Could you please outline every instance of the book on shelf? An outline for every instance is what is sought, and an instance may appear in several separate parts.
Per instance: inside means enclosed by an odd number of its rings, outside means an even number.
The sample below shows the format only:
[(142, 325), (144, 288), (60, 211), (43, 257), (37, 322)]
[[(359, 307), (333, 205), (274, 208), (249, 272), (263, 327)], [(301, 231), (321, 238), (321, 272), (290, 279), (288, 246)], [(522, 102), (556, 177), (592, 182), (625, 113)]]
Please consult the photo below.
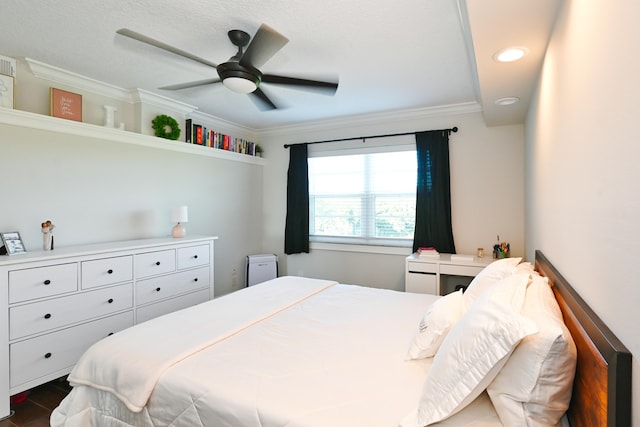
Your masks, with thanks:
[(185, 124), (185, 142), (190, 143), (192, 143), (192, 119), (186, 119)]
[(203, 145), (203, 129), (202, 125), (196, 125), (198, 124), (194, 125), (194, 143), (199, 145)]

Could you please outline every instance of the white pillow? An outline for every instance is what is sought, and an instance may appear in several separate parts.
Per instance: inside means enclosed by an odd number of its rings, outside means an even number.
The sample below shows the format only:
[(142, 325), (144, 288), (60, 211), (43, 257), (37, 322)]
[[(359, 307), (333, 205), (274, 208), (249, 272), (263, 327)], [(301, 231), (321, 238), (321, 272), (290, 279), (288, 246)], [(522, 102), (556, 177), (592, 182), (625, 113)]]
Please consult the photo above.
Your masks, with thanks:
[(465, 308), (468, 309), (479, 296), (497, 282), (506, 277), (516, 274), (517, 270), (516, 266), (519, 264), (522, 258), (518, 257), (514, 258), (506, 258), (494, 261), (483, 269), (471, 282), (464, 293)]
[(419, 329), (411, 342), (407, 355), (407, 359), (420, 359), (434, 356), (451, 328), (455, 325), (462, 316), (463, 312), (463, 299), (462, 290), (447, 294), (430, 305), (425, 312), (419, 325)]
[(535, 269), (534, 265), (529, 262), (522, 262), (516, 265), (517, 272), (524, 272), (533, 273)]
[(546, 278), (534, 273), (532, 282), (526, 292), (523, 314), (536, 322), (540, 333), (524, 338), (493, 382), (488, 387), (488, 392), (499, 416), (504, 425), (549, 426), (557, 426), (570, 403), (576, 363), (576, 349), (572, 338), (562, 319), (562, 315)]
[(495, 377), (517, 344), (525, 337), (537, 331), (534, 322), (520, 315), (530, 274), (522, 273), (505, 278), (480, 296), (448, 334), (435, 356), (424, 385), (416, 416), (418, 425), (422, 426), (441, 421), (458, 412), (475, 399)]

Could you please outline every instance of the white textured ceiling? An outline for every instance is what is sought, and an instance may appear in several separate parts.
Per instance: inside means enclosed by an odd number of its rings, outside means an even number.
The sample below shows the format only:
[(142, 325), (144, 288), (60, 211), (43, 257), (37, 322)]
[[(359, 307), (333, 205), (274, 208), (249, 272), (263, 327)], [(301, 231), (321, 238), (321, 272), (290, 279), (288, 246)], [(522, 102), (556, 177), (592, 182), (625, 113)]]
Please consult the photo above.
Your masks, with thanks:
[[(333, 118), (476, 103), (482, 106), (488, 125), (522, 123), (531, 91), (535, 81), (559, 0), (403, 0), (399, 2), (384, 0), (289, 0), (135, 0), (56, 0), (2, 0), (0, 12), (0, 54), (18, 58), (26, 57), (126, 89), (140, 88), (198, 107), (199, 111), (257, 130), (272, 127)], [(219, 64), (225, 61), (237, 51), (227, 38), (227, 30), (241, 29), (253, 35), (263, 22), (289, 38), (290, 42), (260, 69), (264, 73), (311, 78), (339, 77), (339, 88), (333, 97), (263, 83), (261, 87), (281, 109), (262, 112), (244, 95), (233, 93), (220, 84), (175, 91), (158, 90), (162, 86), (216, 77), (214, 69), (118, 35), (116, 29), (128, 28)], [(529, 44), (531, 56), (517, 64), (496, 64), (490, 57), (498, 48)], [(518, 95), (524, 101), (514, 106), (495, 108), (493, 98)]]

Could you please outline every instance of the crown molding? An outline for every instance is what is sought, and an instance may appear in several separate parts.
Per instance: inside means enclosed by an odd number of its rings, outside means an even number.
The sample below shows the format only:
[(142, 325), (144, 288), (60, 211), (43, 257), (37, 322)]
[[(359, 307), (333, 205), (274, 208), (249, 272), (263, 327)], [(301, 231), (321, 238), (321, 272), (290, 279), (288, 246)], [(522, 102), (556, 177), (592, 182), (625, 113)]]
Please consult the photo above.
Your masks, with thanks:
[(28, 58), (23, 58), (34, 76), (129, 103), (139, 103), (145, 105), (151, 105), (177, 112), (189, 117), (194, 120), (209, 124), (229, 133), (237, 134), (241, 133), (249, 139), (258, 140), (264, 137), (294, 135), (320, 131), (349, 129), (362, 126), (374, 126), (387, 122), (395, 124), (429, 118), (482, 112), (482, 106), (476, 102), (471, 102), (442, 106), (392, 111), (322, 120), (267, 128), (252, 128), (205, 113), (197, 111), (198, 107), (177, 101), (170, 98), (141, 89), (125, 89)]
[(178, 112), (184, 115), (191, 113), (197, 109), (197, 107), (171, 99), (164, 96), (155, 94), (139, 88), (133, 89), (126, 89), (106, 83), (57, 67), (29, 58), (23, 58), (32, 74), (36, 77), (66, 85), (81, 90), (116, 99), (120, 101), (132, 104), (137, 103), (152, 105)]
[(186, 115), (195, 111), (198, 107), (194, 106), (160, 95), (138, 88), (129, 91), (133, 103), (139, 103), (147, 105), (152, 105), (157, 107), (170, 109), (173, 111)]
[(317, 121), (285, 126), (262, 129), (258, 131), (261, 137), (265, 137), (291, 135), (324, 131), (328, 129), (337, 130), (345, 129), (346, 130), (361, 126), (377, 126), (385, 122), (390, 122), (395, 124), (436, 117), (451, 116), (482, 112), (482, 107), (476, 102), (469, 102), (444, 106), (402, 110), (354, 116), (349, 116), (333, 119)]
[(116, 99), (125, 102), (132, 103), (131, 91), (106, 83), (75, 73), (29, 58), (24, 58), (24, 61), (33, 75), (37, 77), (101, 95)]

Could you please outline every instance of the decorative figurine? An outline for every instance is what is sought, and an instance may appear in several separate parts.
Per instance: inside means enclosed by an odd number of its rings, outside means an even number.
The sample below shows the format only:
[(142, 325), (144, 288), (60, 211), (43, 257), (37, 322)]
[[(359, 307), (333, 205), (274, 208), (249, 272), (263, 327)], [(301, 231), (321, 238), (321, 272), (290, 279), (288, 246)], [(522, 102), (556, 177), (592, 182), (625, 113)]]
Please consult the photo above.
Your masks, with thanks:
[(115, 112), (118, 110), (114, 107), (109, 105), (104, 105), (105, 113), (105, 118), (104, 125), (105, 127), (114, 128), (115, 126)]
[(53, 234), (53, 230), (55, 227), (49, 219), (41, 224), (43, 236), (43, 249), (46, 251), (54, 249)]

